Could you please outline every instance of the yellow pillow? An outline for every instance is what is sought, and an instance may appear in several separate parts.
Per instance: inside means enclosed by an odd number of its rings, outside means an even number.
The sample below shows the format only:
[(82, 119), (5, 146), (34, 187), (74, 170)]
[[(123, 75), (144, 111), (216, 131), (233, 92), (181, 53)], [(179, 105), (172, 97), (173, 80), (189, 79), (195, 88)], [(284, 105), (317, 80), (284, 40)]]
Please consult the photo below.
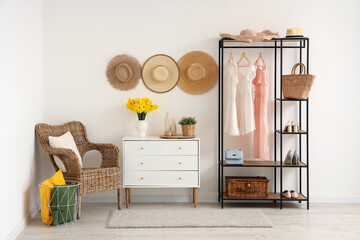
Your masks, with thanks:
[(61, 170), (60, 168), (59, 171), (54, 174), (51, 178), (46, 180), (42, 182), (40, 189), (40, 193), (41, 211), (41, 217), (43, 221), (46, 225), (51, 225), (53, 221), (53, 219), (51, 215), (51, 208), (50, 210), (52, 192), (54, 184), (55, 185), (66, 185), (66, 183)]

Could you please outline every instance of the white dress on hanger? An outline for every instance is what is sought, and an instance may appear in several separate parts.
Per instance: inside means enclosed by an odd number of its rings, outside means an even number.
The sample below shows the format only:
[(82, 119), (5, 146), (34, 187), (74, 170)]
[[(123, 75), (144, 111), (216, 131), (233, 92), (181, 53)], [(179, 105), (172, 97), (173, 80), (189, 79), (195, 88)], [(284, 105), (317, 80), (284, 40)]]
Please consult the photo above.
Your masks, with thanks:
[(225, 90), (226, 102), (225, 100), (226, 106), (224, 126), (224, 131), (230, 135), (235, 136), (239, 136), (240, 134), (238, 126), (237, 112), (236, 105), (236, 96), (238, 80), (238, 67), (236, 62), (233, 58), (226, 62), (224, 74), (225, 86), (226, 86)]
[(238, 106), (239, 118), (239, 125), (240, 135), (244, 135), (254, 131), (255, 129), (254, 109), (253, 94), (253, 86), (252, 81), (256, 74), (256, 67), (251, 63), (248, 68), (242, 67), (238, 67), (238, 82), (239, 80), (238, 86), (239, 102)]

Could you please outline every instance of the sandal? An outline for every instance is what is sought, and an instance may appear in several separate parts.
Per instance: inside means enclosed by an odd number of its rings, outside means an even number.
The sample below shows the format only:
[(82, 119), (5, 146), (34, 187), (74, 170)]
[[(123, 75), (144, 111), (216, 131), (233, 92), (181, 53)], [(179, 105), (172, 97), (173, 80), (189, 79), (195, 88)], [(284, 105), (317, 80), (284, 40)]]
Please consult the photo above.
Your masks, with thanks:
[(291, 198), (298, 198), (298, 193), (293, 190), (290, 191)]
[(282, 196), (285, 198), (291, 198), (291, 195), (289, 191), (288, 190), (284, 190), (286, 191), (283, 191)]

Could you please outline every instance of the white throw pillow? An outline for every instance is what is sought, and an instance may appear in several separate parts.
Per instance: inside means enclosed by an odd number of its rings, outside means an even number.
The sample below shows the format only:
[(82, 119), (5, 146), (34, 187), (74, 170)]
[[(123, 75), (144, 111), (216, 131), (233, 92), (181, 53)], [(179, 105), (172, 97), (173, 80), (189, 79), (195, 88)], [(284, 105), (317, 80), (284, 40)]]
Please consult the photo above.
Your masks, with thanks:
[[(81, 156), (79, 152), (73, 137), (71, 133), (69, 131), (64, 134), (58, 137), (49, 136), (49, 143), (51, 147), (56, 148), (65, 148), (73, 150), (77, 156), (79, 161), (80, 166), (82, 167), (82, 161)], [(54, 156), (54, 160), (57, 166), (64, 172), (66, 172), (66, 169), (64, 165), (60, 159), (58, 157)]]

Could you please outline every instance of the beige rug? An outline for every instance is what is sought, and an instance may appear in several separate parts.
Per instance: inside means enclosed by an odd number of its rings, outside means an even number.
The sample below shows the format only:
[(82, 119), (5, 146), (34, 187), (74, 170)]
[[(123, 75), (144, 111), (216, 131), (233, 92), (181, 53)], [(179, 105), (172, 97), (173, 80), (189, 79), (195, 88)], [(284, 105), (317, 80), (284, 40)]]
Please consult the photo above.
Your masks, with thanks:
[(271, 228), (273, 226), (261, 210), (255, 209), (232, 209), (206, 208), (162, 209), (144, 209), (128, 208), (130, 209), (116, 210), (111, 211), (108, 218), (106, 226), (108, 228)]

